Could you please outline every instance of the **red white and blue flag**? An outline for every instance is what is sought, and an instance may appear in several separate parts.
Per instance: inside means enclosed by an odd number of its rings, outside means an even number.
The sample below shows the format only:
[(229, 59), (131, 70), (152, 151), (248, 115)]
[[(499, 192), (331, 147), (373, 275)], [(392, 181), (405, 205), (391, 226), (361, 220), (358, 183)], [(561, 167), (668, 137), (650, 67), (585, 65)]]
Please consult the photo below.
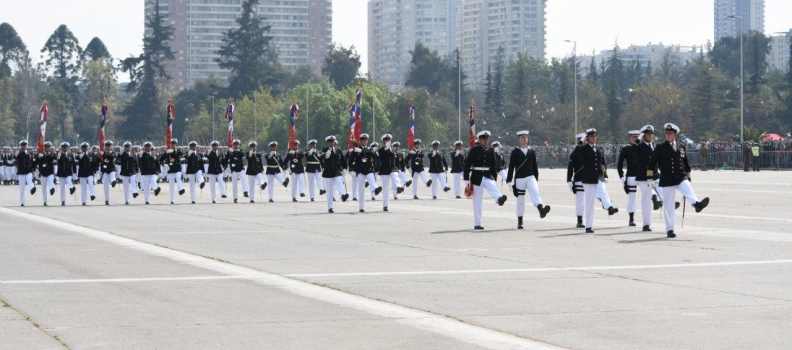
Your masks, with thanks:
[(234, 110), (233, 99), (229, 99), (226, 111), (225, 118), (228, 122), (228, 135), (227, 142), (229, 149), (233, 147), (234, 133), (234, 128), (233, 124), (234, 118)]
[(361, 134), (361, 130), (362, 125), (360, 112), (361, 112), (360, 106), (362, 105), (362, 90), (358, 89), (356, 93), (355, 102), (349, 105), (348, 107), (350, 115), (350, 126), (348, 134), (348, 144), (349, 148), (353, 148), (357, 143)]
[(414, 144), (414, 133), (415, 111), (415, 107), (414, 103), (410, 103), (409, 107), (408, 108), (408, 112), (409, 126), (407, 140), (409, 150), (413, 150)]
[(476, 139), (475, 118), (476, 109), (471, 100), (471, 104), (469, 110), (469, 122), (470, 126), (469, 137), (469, 143), (471, 148), (474, 147)]
[(100, 117), (100, 123), (98, 133), (99, 145), (100, 151), (104, 151), (105, 131), (106, 122), (109, 120), (109, 108), (107, 105), (106, 99), (102, 99), (102, 105), (100, 111), (101, 116)]
[(290, 121), (289, 130), (289, 137), (288, 148), (291, 150), (296, 148), (295, 144), (296, 136), (296, 121), (299, 117), (299, 108), (297, 104), (293, 103), (290, 108), (290, 112), (289, 123)]
[(46, 134), (46, 127), (48, 115), (48, 108), (47, 101), (44, 101), (40, 110), (40, 131), (38, 141), (38, 152), (43, 154)]
[(169, 149), (171, 144), (170, 141), (173, 137), (173, 131), (172, 127), (173, 125), (173, 121), (175, 118), (175, 108), (172, 101), (168, 101), (167, 112), (167, 123), (166, 138), (165, 142)]

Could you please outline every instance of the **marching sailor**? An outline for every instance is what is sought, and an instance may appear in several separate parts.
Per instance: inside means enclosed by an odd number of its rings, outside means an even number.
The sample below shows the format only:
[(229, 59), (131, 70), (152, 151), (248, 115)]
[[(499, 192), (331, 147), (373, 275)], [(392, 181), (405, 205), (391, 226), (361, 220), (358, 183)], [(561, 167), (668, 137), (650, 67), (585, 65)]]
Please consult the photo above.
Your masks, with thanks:
[(371, 150), (367, 147), (368, 143), (368, 134), (360, 134), (359, 143), (352, 150), (350, 153), (350, 171), (357, 180), (355, 184), (358, 188), (358, 194), (360, 194), (359, 203), (359, 212), (365, 212), (365, 187), (367, 180), (374, 183), (373, 162), (373, 158), (374, 156)]
[(496, 203), (501, 207), (506, 201), (508, 196), (502, 195), (495, 183), (497, 175), (498, 169), (495, 156), (493, 149), (488, 147), (489, 136), (492, 134), (488, 131), (482, 131), (477, 134), (479, 142), (476, 146), (471, 149), (466, 159), (463, 173), (466, 188), (469, 182), (473, 184), (473, 195), (474, 229), (483, 230), (482, 221), (482, 211), (483, 191), (486, 190), (492, 197), (496, 199)]
[[(265, 155), (266, 169), (266, 174), (268, 179), (267, 183), (271, 183), (274, 179), (285, 187), (287, 187), (289, 183), (289, 178), (284, 178), (281, 169), (285, 169), (286, 167), (281, 158), (277, 153), (277, 142), (273, 141), (269, 143), (270, 152)], [(268, 190), (269, 202), (274, 202), (274, 187), (270, 186)]]
[(344, 203), (349, 197), (346, 191), (343, 179), (344, 171), (344, 159), (341, 154), (341, 150), (336, 147), (336, 137), (331, 135), (325, 138), (328, 146), (322, 150), (321, 156), (323, 159), (324, 167), (322, 173), (325, 185), (327, 205), (329, 213), (334, 213), (333, 206), (333, 197), (336, 191), (340, 194)]
[(526, 190), (530, 195), (533, 205), (539, 210), (540, 218), (544, 218), (552, 207), (543, 205), (539, 192), (538, 185), (538, 166), (535, 153), (528, 145), (528, 137), (529, 131), (523, 130), (517, 132), (519, 146), (513, 149), (510, 156), (509, 167), (506, 182), (511, 184), (514, 179), (512, 187), (515, 195), (517, 199), (516, 212), (518, 220), (518, 229), (523, 229), (523, 217), (525, 209), (525, 198)]
[(576, 228), (586, 228), (582, 221), (584, 212), (584, 189), (582, 181), (582, 174), (583, 163), (580, 151), (585, 137), (585, 133), (581, 133), (576, 136), (577, 144), (574, 149), (570, 154), (567, 171), (567, 181), (569, 188), (576, 197), (576, 204), (575, 208), (577, 219)]
[(295, 139), (291, 149), (288, 151), (284, 161), (284, 165), (288, 170), (291, 175), (292, 180), (292, 192), (293, 202), (297, 202), (296, 198), (298, 189), (301, 197), (305, 197), (305, 186), (304, 179), (305, 168), (303, 164), (303, 159), (306, 155), (299, 149), (300, 141)]
[(154, 190), (155, 197), (159, 195), (161, 189), (157, 183), (157, 172), (159, 167), (159, 163), (156, 157), (152, 153), (152, 142), (146, 142), (143, 146), (143, 152), (138, 158), (139, 163), (138, 167), (140, 171), (140, 181), (142, 184), (142, 190), (144, 193), (145, 204), (150, 204), (150, 195), (152, 187), (156, 187)]
[[(709, 197), (699, 201), (690, 184), (690, 168), (684, 147), (677, 142), (676, 137), (680, 130), (674, 123), (666, 123), (664, 127), (665, 131), (665, 142), (657, 145), (647, 171), (647, 177), (653, 177), (655, 167), (659, 167), (660, 175), (659, 186), (662, 190), (664, 209), (667, 237), (672, 238), (676, 237), (674, 229), (675, 208), (668, 204), (674, 202), (677, 189), (689, 201), (697, 213), (702, 211), (709, 204)], [(650, 184), (655, 187), (654, 180), (650, 180)]]
[(502, 149), (500, 141), (495, 141), (491, 143), (494, 154), (496, 158), (497, 172), (498, 177), (500, 177), (501, 181), (505, 181), (507, 177), (506, 170), (506, 164), (505, 159), (502, 154)]
[(190, 184), (190, 189), (191, 203), (195, 205), (195, 187), (196, 183), (200, 183), (200, 189), (204, 188), (205, 184), (203, 176), (204, 162), (209, 160), (197, 152), (197, 142), (191, 141), (189, 144), (189, 149), (185, 155), (184, 158), (186, 165), (185, 171), (186, 177)]
[[(122, 180), (122, 187), (124, 195), (125, 205), (129, 204), (131, 200), (130, 196), (137, 198), (138, 194), (137, 179), (137, 174), (139, 171), (139, 163), (136, 155), (131, 152), (131, 142), (125, 142), (123, 146), (123, 151), (118, 157), (117, 162), (120, 166), (119, 178)], [(61, 192), (62, 198), (64, 193), (64, 192), (62, 184)], [(66, 148), (68, 148), (68, 144), (66, 144)]]
[(182, 180), (181, 158), (183, 158), (182, 151), (177, 148), (178, 140), (174, 138), (170, 140), (170, 146), (160, 157), (160, 162), (168, 167), (167, 174), (167, 179), (169, 186), (171, 204), (175, 204), (175, 187), (177, 186), (179, 195), (183, 195), (185, 191)]
[(438, 180), (443, 189), (444, 192), (448, 192), (450, 189), (443, 174), (448, 170), (448, 165), (444, 155), (441, 150), (439, 150), (440, 143), (437, 139), (431, 142), (432, 150), (428, 155), (429, 161), (429, 172), (431, 176), (432, 184), (432, 193), (433, 199), (436, 199), (439, 192), (438, 185)]
[(65, 189), (69, 187), (69, 195), (73, 195), (76, 190), (72, 179), (76, 169), (76, 162), (74, 156), (69, 151), (70, 146), (68, 142), (64, 142), (60, 144), (60, 151), (56, 155), (57, 168), (56, 172), (56, 176), (58, 179), (60, 191), (61, 205), (65, 207), (65, 202), (66, 198)]
[(232, 141), (232, 148), (227, 151), (226, 162), (227, 163), (231, 173), (232, 188), (234, 203), (237, 203), (238, 197), (238, 193), (237, 186), (238, 182), (241, 182), (244, 197), (249, 197), (247, 179), (246, 177), (244, 164), (245, 154), (240, 148), (240, 140), (236, 139)]
[[(222, 178), (222, 174), (224, 173), (223, 160), (219, 150), (219, 141), (211, 141), (211, 149), (206, 156), (207, 170), (210, 188), (210, 191), (212, 203), (216, 203), (216, 192), (218, 188), (222, 198), (227, 198), (225, 188), (225, 183)], [(220, 182), (223, 182), (221, 186)]]
[[(407, 186), (414, 181), (417, 181), (419, 177), (425, 183), (427, 187), (431, 187), (432, 181), (426, 174), (423, 164), (424, 153), (420, 148), (421, 144), (421, 139), (416, 139), (413, 141), (414, 147), (408, 154), (405, 160), (405, 164), (412, 171), (412, 180), (405, 185)], [(418, 195), (418, 186), (413, 187), (413, 199), (419, 199)]]
[(452, 163), (451, 172), (454, 186), (455, 198), (460, 199), (463, 191), (462, 186), (462, 175), (464, 166), (465, 156), (463, 152), (463, 141), (456, 141), (454, 144), (455, 149), (454, 152), (451, 156)]
[(95, 164), (99, 162), (93, 152), (89, 152), (88, 143), (84, 142), (81, 145), (81, 151), (77, 155), (77, 166), (81, 192), (81, 201), (83, 206), (87, 205), (88, 197), (90, 194), (90, 199), (91, 201), (95, 200), (94, 182)]
[(586, 233), (594, 233), (593, 229), (594, 215), (594, 202), (595, 198), (599, 198), (604, 208), (607, 208), (609, 215), (613, 215), (618, 212), (618, 209), (613, 207), (609, 196), (606, 191), (605, 181), (607, 177), (606, 168), (602, 149), (597, 146), (597, 130), (592, 128), (586, 131), (585, 144), (581, 147), (580, 152), (583, 162), (582, 173), (582, 181), (584, 188), (584, 204), (586, 219)]
[(378, 151), (380, 147), (376, 141), (370, 144), (369, 150), (372, 154), (372, 172), (370, 177), (367, 177), (366, 187), (368, 187), (371, 194), (371, 200), (375, 200), (375, 196), (382, 192), (382, 188), (377, 182), (377, 176), (381, 164)]
[(315, 188), (318, 187), (320, 196), (325, 194), (324, 184), (322, 178), (322, 163), (323, 159), (316, 147), (317, 145), (317, 140), (312, 139), (308, 141), (309, 148), (305, 156), (306, 161), (305, 168), (308, 177), (309, 191), (309, 195), (312, 202), (315, 200)]
[[(656, 165), (654, 169), (648, 169), (649, 165), (654, 154), (655, 146), (652, 142), (654, 129), (652, 125), (646, 125), (639, 130), (641, 138), (634, 150), (634, 158), (636, 162), (638, 170), (636, 174), (636, 182), (641, 194), (642, 227), (642, 231), (647, 232), (652, 232), (650, 227), (652, 219), (651, 213), (653, 209), (657, 210), (662, 207), (662, 203), (654, 192), (656, 189), (651, 186), (649, 180), (659, 180), (659, 173)], [(653, 176), (647, 177), (647, 169), (653, 171)]]
[[(630, 143), (621, 149), (617, 161), (617, 172), (621, 182), (627, 195), (627, 210), (629, 217), (628, 226), (637, 226), (634, 222), (634, 217), (637, 207), (637, 186), (636, 177), (638, 170), (638, 164), (636, 158), (638, 138), (640, 134), (640, 130), (632, 130), (628, 132)], [(625, 160), (627, 163), (627, 171), (625, 174), (623, 170)]]
[(381, 138), (383, 145), (377, 152), (380, 161), (380, 165), (378, 173), (382, 181), (383, 201), (383, 211), (388, 211), (389, 203), (389, 192), (391, 189), (391, 181), (393, 181), (393, 186), (396, 190), (395, 193), (397, 193), (404, 190), (399, 186), (398, 171), (395, 167), (395, 159), (396, 155), (391, 146), (392, 135), (388, 134), (384, 134)]
[[(409, 187), (412, 183), (412, 181), (406, 174), (406, 165), (404, 153), (400, 149), (400, 142), (397, 141), (392, 143), (392, 147), (395, 155), (394, 160), (394, 169), (398, 170), (396, 172), (402, 186), (398, 188), (394, 191), (394, 199), (398, 201), (398, 194), (403, 192), (405, 187)], [(394, 181), (394, 186), (398, 182)]]
[(103, 187), (105, 201), (105, 205), (109, 205), (110, 193), (110, 187), (116, 187), (116, 170), (115, 163), (117, 156), (113, 149), (113, 141), (107, 139), (104, 144), (104, 149), (102, 153), (100, 173), (101, 173), (101, 180)]
[(31, 195), (34, 195), (36, 191), (33, 180), (33, 173), (35, 169), (35, 160), (34, 155), (26, 149), (28, 144), (27, 140), (23, 140), (18, 143), (20, 147), (14, 157), (13, 162), (16, 167), (16, 176), (18, 183), (20, 194), (20, 200), (21, 206), (24, 206), (26, 201), (25, 196), (25, 188), (29, 190)]
[(263, 161), (261, 155), (256, 152), (257, 146), (257, 142), (252, 140), (249, 144), (250, 150), (244, 154), (247, 164), (246, 174), (248, 178), (248, 188), (250, 203), (255, 203), (255, 184), (262, 183), (260, 188), (262, 190), (266, 188), (267, 184), (263, 182)]
[(47, 206), (48, 195), (54, 195), (55, 189), (55, 185), (54, 181), (55, 175), (55, 166), (57, 162), (56, 158), (51, 149), (52, 144), (49, 141), (44, 143), (44, 153), (40, 153), (36, 162), (38, 164), (39, 178), (42, 189), (43, 205)]

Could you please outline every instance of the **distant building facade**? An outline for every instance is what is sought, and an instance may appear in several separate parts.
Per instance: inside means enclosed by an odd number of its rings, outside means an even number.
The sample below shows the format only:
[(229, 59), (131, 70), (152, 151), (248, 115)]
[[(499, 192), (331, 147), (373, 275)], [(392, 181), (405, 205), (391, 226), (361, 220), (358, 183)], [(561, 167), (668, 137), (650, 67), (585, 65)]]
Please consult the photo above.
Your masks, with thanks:
[(771, 36), (770, 48), (770, 52), (767, 58), (769, 70), (779, 70), (783, 72), (789, 72), (790, 68), (789, 64), (790, 60), (790, 42), (792, 42), (792, 28), (790, 31), (784, 34)]
[[(764, 33), (764, 11), (765, 7), (764, 0), (714, 0), (714, 37), (716, 42), (724, 37), (737, 37), (741, 33), (746, 34), (751, 31), (756, 31)], [(743, 19), (733, 19), (728, 17), (730, 16), (737, 16)]]

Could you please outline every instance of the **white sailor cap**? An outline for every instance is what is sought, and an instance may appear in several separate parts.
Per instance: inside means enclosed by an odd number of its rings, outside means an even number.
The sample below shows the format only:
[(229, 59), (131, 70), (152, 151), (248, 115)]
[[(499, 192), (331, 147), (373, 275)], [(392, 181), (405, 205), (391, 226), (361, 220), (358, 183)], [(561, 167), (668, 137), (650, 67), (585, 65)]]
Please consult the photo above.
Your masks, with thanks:
[(520, 130), (522, 131), (517, 131), (516, 134), (518, 137), (521, 136), (525, 136), (529, 135), (529, 131), (527, 130)]
[(369, 135), (365, 133), (364, 133), (362, 134), (361, 134), (359, 138), (362, 140), (363, 139), (368, 139), (369, 137)]
[(146, 142), (142, 145), (145, 147), (147, 146), (151, 147), (152, 145), (152, 143), (150, 142)]
[(309, 140), (308, 144), (310, 145), (311, 144), (317, 144), (317, 140), (313, 139)]
[(380, 145), (376, 142), (374, 142), (370, 144), (370, 147), (377, 147)]
[(126, 147), (130, 147), (132, 146), (131, 142), (128, 142), (128, 141), (124, 143), (123, 146)]
[(97, 150), (99, 147), (95, 145), (91, 147), (93, 150)]
[(24, 145), (22, 144), (27, 145), (28, 143), (28, 141), (26, 140), (21, 140), (20, 142), (19, 140), (19, 145)]
[(463, 144), (463, 142), (461, 141), (456, 141), (454, 144), (454, 146), (462, 146)]
[(486, 130), (483, 131), (477, 133), (477, 135), (478, 138), (489, 138), (489, 137), (491, 134), (491, 132)]
[(435, 145), (439, 146), (440, 144), (439, 140), (433, 140), (431, 143), (432, 146), (436, 146)]
[(257, 146), (257, 142), (256, 141), (252, 141), (249, 143), (249, 147)]
[(170, 143), (178, 143), (178, 140), (176, 138), (172, 138), (171, 140), (170, 138)]
[(641, 131), (637, 130), (630, 130), (632, 131), (628, 131), (628, 135), (633, 136), (637, 136), (641, 134)]
[(495, 147), (499, 147), (501, 145), (499, 141), (495, 141), (490, 145), (494, 148)]
[(189, 146), (193, 146), (193, 145), (197, 146), (197, 142), (195, 141), (190, 141), (189, 144)]
[(45, 148), (46, 147), (48, 147), (52, 146), (52, 143), (48, 141), (44, 143)]
[(678, 126), (672, 123), (666, 123), (664, 126), (666, 132), (670, 132), (679, 133), (680, 129)]
[(273, 141), (268, 144), (270, 146), (268, 147), (273, 147), (278, 145), (277, 141)]
[(232, 142), (232, 144), (241, 144), (241, 141), (238, 139), (234, 139)]
[(590, 128), (585, 131), (585, 135), (588, 136), (595, 135), (597, 134), (597, 130), (594, 128)]
[(60, 145), (60, 147), (70, 147), (70, 144), (67, 142), (62, 142)]
[(393, 142), (392, 145), (394, 147), (400, 147), (400, 142), (396, 141), (397, 142)]
[(106, 140), (104, 144), (107, 145), (113, 145), (113, 141), (109, 140)]
[(654, 131), (654, 127), (651, 125), (645, 125), (638, 131), (641, 133), (653, 133)]
[(383, 141), (387, 139), (388, 140), (392, 139), (392, 135), (390, 134), (385, 134), (381, 136), (381, 140)]
[(422, 143), (421, 139), (416, 139), (412, 142), (415, 144), (419, 144)]
[(82, 142), (80, 145), (81, 148), (85, 147), (84, 148), (90, 147), (88, 146), (90, 145), (86, 142)]
[(293, 143), (296, 144), (300, 144), (300, 141), (296, 139), (295, 139)]
[(210, 146), (219, 146), (219, 142), (217, 141), (212, 141), (210, 144)]
[(576, 135), (576, 139), (579, 141), (581, 141), (585, 138), (586, 134), (584, 133), (580, 133)]
[(328, 135), (325, 139), (326, 142), (335, 142), (336, 140), (335, 136), (331, 135), (329, 137)]

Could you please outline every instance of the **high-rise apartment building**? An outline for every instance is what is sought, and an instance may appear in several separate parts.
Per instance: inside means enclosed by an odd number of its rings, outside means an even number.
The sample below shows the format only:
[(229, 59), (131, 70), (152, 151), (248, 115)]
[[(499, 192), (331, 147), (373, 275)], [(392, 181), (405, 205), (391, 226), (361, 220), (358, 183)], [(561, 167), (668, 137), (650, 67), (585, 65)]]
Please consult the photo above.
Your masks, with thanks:
[[(764, 0), (714, 0), (714, 37), (716, 42), (724, 37), (736, 37), (741, 33), (746, 34), (750, 31), (764, 32)], [(742, 17), (740, 18), (730, 18), (730, 16)]]
[(410, 66), (411, 56), (410, 51), (414, 49), (416, 42), (420, 42), (431, 50), (436, 51), (442, 56), (446, 56), (453, 47), (449, 42), (451, 27), (449, 26), (451, 13), (450, 5), (459, 2), (459, 0), (369, 0), (368, 5), (368, 70), (371, 78), (385, 83), (392, 87), (403, 85)]
[[(175, 56), (173, 61), (168, 62), (166, 69), (172, 78), (171, 84), (177, 88), (188, 88), (196, 82), (213, 76), (223, 82), (227, 81), (230, 72), (220, 68), (214, 61), (221, 46), (224, 32), (239, 27), (234, 20), (240, 16), (242, 9), (242, 0), (159, 0), (161, 12), (167, 16), (167, 23), (175, 28), (174, 37), (170, 44)], [(293, 69), (306, 64), (319, 74), (325, 57), (332, 43), (332, 17), (331, 0), (305, 0), (287, 1), (261, 0), (255, 10), (258, 16), (263, 17), (265, 23), (271, 26), (269, 34), (278, 50), (280, 63), (285, 66)], [(146, 0), (145, 11), (147, 15), (153, 11), (154, 4), (153, 0)]]
[(792, 67), (790, 67), (790, 43), (792, 43), (792, 28), (790, 31), (784, 34), (770, 36), (770, 51), (767, 57), (768, 65), (768, 69), (773, 70), (779, 70), (787, 73)]
[(457, 44), (459, 48), (463, 71), (467, 74), (469, 83), (476, 87), (481, 87), (484, 82), (488, 66), (495, 61), (499, 47), (503, 48), (505, 60), (516, 57), (519, 52), (541, 60), (545, 60), (546, 10), (546, 0), (463, 0), (457, 10), (456, 22)]

